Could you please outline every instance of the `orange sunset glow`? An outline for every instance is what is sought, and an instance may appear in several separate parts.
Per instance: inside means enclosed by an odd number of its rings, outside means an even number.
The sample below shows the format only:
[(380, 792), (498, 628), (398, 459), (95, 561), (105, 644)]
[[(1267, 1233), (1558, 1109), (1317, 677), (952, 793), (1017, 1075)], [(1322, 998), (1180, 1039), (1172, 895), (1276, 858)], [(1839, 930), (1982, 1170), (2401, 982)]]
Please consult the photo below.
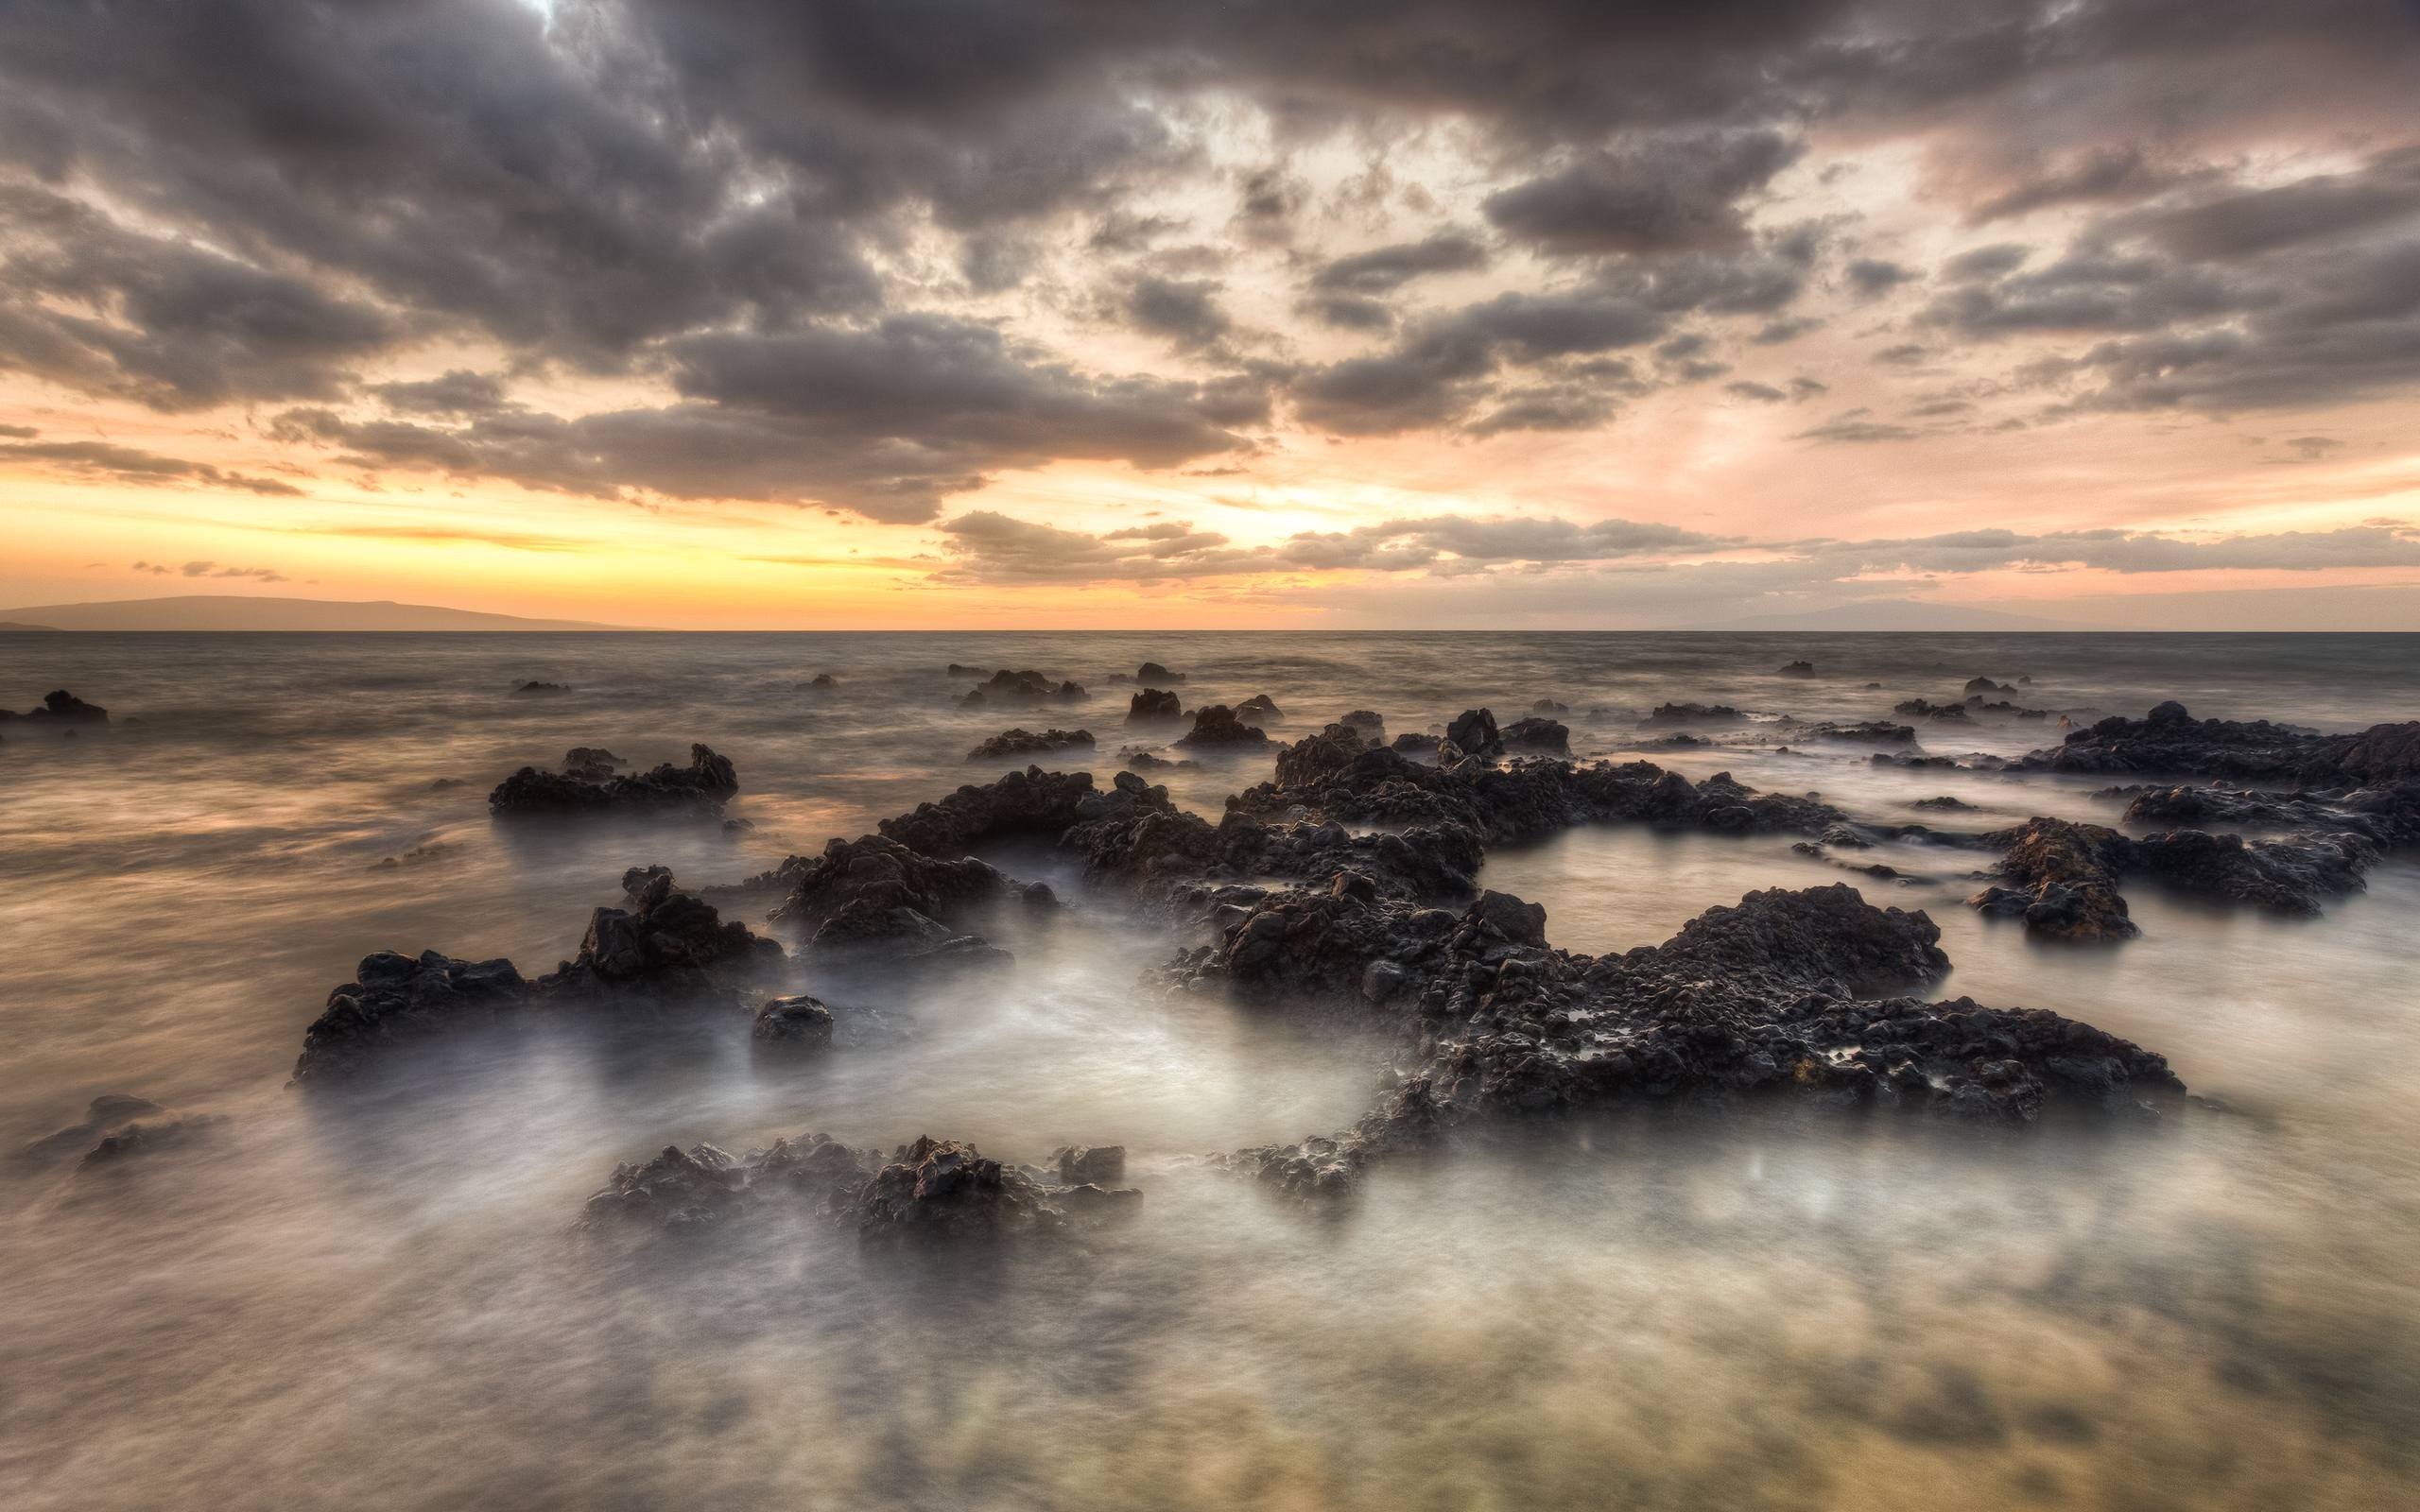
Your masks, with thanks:
[[(1446, 7), (1408, 25), (1468, 69), (1355, 73), (1336, 41), (1045, 28), (991, 66), (951, 51), (920, 84), (846, 71), (837, 9), (772, 39), (734, 15), (687, 32), (648, 6), (460, 5), (406, 58), (402, 13), (296, 25), (277, 88), (362, 129), (285, 131), (272, 103), (231, 88), (203, 23), (144, 29), (158, 70), (193, 69), (192, 90), (145, 90), (101, 61), (123, 26), (28, 7), (5, 23), (14, 112), (0, 198), (1, 600), (28, 607), (193, 593), (373, 600), (661, 627), (1677, 626), (1912, 602), (2081, 626), (2420, 627), (2420, 458), (2410, 398), (2420, 376), (2420, 149), (2410, 137), (2410, 17), (2272, 19), (2161, 60), (2159, 43), (2079, 15), (2042, 23), (2059, 40), (1940, 94), (1930, 72), (1973, 44), (1955, 16), (1881, 6), (1559, 44), (1569, 63), (1541, 60), (1549, 20), (1466, 35)], [(509, 60), (535, 83), (492, 103), (437, 82), (475, 55)]]

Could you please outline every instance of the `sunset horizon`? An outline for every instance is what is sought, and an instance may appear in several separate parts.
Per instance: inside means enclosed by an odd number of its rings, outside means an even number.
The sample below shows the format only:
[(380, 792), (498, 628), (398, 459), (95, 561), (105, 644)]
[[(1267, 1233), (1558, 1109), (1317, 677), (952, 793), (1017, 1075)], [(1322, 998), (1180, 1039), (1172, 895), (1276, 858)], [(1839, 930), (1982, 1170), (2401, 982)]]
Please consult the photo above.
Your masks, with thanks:
[(422, 602), (502, 613), (725, 628), (994, 624), (1654, 628), (1901, 599), (2091, 622), (2313, 628), (2315, 594), (2360, 588), (2370, 628), (2419, 629), (2420, 146), (2407, 122), (2414, 22), (2393, 5), (2235, 10), (2184, 39), (2085, 7), (1998, 26), (1987, 12), (1819, 3), (1599, 27), (1550, 7), (1475, 24), (1450, 5), (1418, 6), (1394, 23), (1099, 26), (1062, 14), (813, 7), (795, 18), (503, 1), (134, 24), (44, 3), (0, 19), (0, 70), (13, 86), (0, 176), (0, 601), (33, 606), (205, 590)]

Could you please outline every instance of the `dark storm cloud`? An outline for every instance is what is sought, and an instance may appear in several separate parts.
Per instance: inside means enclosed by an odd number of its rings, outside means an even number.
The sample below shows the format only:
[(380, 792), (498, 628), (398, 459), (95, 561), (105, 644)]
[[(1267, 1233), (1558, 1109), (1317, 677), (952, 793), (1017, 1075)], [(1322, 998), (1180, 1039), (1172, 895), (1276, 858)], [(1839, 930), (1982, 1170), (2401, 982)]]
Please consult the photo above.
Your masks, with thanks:
[(1689, 134), (1645, 141), (1583, 157), (1565, 169), (1494, 194), (1483, 202), (1484, 213), (1499, 230), (1548, 251), (1570, 254), (1664, 252), (1735, 247), (1749, 239), (1742, 201), (1797, 157), (1801, 146), (1771, 130)]
[(944, 496), (977, 487), (989, 472), (1081, 456), (1159, 468), (1233, 449), (1245, 439), (1233, 428), (1267, 420), (1268, 393), (1254, 381), (1182, 382), (1147, 378), (1097, 379), (1012, 347), (995, 327), (939, 317), (896, 315), (868, 327), (756, 335), (730, 333), (687, 337), (666, 348), (669, 380), (686, 403), (565, 419), (524, 410), (474, 415), (464, 425), (352, 421), (326, 410), (293, 412), (280, 419), (278, 435), (292, 441), (331, 445), (357, 465), (418, 468), (609, 498), (630, 486), (684, 498), (733, 498), (836, 504), (881, 520), (929, 520)]
[(1430, 274), (1475, 270), (1488, 265), (1487, 249), (1475, 238), (1457, 232), (1441, 232), (1419, 242), (1392, 245), (1337, 259), (1322, 266), (1309, 281), (1310, 289), (1321, 293), (1354, 296), (1370, 296), (1391, 293), (1417, 278)]
[(1138, 278), (1125, 295), (1124, 314), (1139, 329), (1165, 337), (1180, 350), (1192, 351), (1215, 343), (1229, 334), (1233, 322), (1217, 299), (1219, 285), (1212, 281), (1178, 281), (1153, 277)]
[[(18, 461), (74, 475), (149, 486), (186, 484), (239, 490), (266, 496), (301, 496), (302, 490), (279, 481), (222, 471), (212, 465), (104, 442), (18, 440), (0, 441), (0, 461)], [(21, 427), (0, 427), (0, 436), (34, 437), (36, 432)]]
[[(1490, 381), (1502, 366), (1530, 367), (1646, 344), (1667, 330), (1666, 316), (1630, 298), (1594, 293), (1563, 295), (1507, 294), (1430, 318), (1386, 352), (1341, 361), (1299, 374), (1290, 387), (1299, 414), (1310, 423), (1343, 434), (1382, 434), (1464, 420), (1490, 394)], [(1572, 428), (1608, 414), (1606, 403), (1591, 401), (1584, 387), (1592, 374), (1582, 371), (1550, 393), (1533, 392), (1495, 412), (1487, 429)]]
[(1917, 280), (1922, 276), (1914, 270), (1891, 261), (1872, 258), (1858, 258), (1848, 263), (1843, 271), (1853, 291), (1864, 300), (1876, 298), (1904, 284)]
[[(1023, 287), (1053, 249), (1136, 257), (1181, 228), (1139, 198), (1166, 188), (1227, 197), (1195, 234), (1288, 249), (1306, 273), (1304, 313), (1336, 328), (1396, 333), (1380, 352), (1300, 370), (1289, 396), (1305, 420), (1337, 431), (1599, 424), (1631, 383), (1585, 364), (1690, 321), (1753, 318), (1767, 343), (1814, 329), (1801, 297), (1834, 283), (1824, 225), (1771, 229), (1772, 184), (1807, 137), (1918, 142), (1953, 211), (1981, 221), (2051, 208), (2099, 220), (2035, 270), (1989, 247), (1945, 266), (1925, 316), (1929, 343), (2069, 342), (2040, 372), (2071, 406), (2229, 408), (2400, 392), (2416, 381), (2408, 276), (2412, 18), (2386, 3), (2110, 0), (2014, 10), (1979, 0), (1731, 0), (1655, 9), (1534, 0), (1195, 4), (977, 0), (433, 0), (422, 5), (246, 0), (166, 7), (22, 0), (0, 9), (0, 368), (171, 411), (266, 403), (305, 406), (281, 433), (379, 459), (596, 493), (826, 500), (909, 520), (992, 472), (1069, 455), (1159, 466), (1224, 450), (1267, 417), (1278, 372), (1200, 384), (1083, 370), (945, 314), (967, 295)], [(1461, 231), (1340, 257), (1321, 240), (1336, 224), (1288, 163), (1314, 139), (1379, 142), (1446, 122), (1481, 175), (1472, 194), (1505, 242), (1558, 259), (1560, 273), (1487, 314), (1419, 307), (1416, 280), (1486, 266), (1486, 249)], [(568, 418), (512, 407), (510, 387), (365, 382), (400, 355), (482, 342), (515, 374), (570, 369), (673, 384), (675, 402)], [(1208, 268), (1155, 255), (1103, 278), (1134, 321), (1197, 356), (1223, 349)], [(2280, 186), (2229, 178), (2261, 132), (2385, 145), (2360, 166)], [(1244, 171), (1208, 161), (1200, 123), (1225, 111), (1269, 129), (1267, 154)], [(966, 285), (925, 275), (903, 250), (929, 232)], [(1903, 282), (1868, 258), (1842, 274), (1861, 293)], [(1674, 379), (1711, 374), (1703, 354), (1669, 364)]]
[(373, 385), (368, 389), (391, 410), (419, 414), (462, 416), (485, 414), (509, 407), (502, 381), (494, 376), (463, 369), (450, 369), (436, 379)]

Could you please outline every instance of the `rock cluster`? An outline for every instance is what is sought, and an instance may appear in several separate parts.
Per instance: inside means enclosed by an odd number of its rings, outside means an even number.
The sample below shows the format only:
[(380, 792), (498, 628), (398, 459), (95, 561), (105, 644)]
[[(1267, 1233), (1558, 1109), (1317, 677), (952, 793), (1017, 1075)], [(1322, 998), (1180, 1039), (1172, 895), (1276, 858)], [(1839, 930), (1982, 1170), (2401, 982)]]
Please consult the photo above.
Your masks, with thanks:
[(0, 709), (0, 722), (37, 721), (69, 726), (108, 723), (107, 709), (83, 701), (65, 690), (56, 690), (46, 695), (42, 705), (21, 714), (9, 710)]
[(1084, 730), (1064, 730), (1054, 728), (1038, 732), (1016, 728), (986, 739), (969, 751), (967, 759), (971, 761), (992, 760), (1016, 756), (1049, 753), (1073, 748), (1090, 749), (1096, 745), (1093, 735)]
[(580, 1227), (593, 1231), (684, 1233), (715, 1228), (770, 1207), (819, 1213), (853, 1228), (864, 1244), (887, 1247), (984, 1245), (1076, 1232), (1087, 1225), (1130, 1214), (1139, 1207), (1141, 1192), (1101, 1185), (1123, 1177), (1123, 1148), (1062, 1150), (1052, 1169), (1005, 1164), (963, 1142), (922, 1137), (886, 1156), (854, 1148), (817, 1132), (737, 1159), (711, 1144), (666, 1148), (645, 1163), (617, 1165), (605, 1187), (587, 1200)]
[(994, 707), (1029, 708), (1048, 703), (1075, 703), (1086, 701), (1090, 695), (1081, 685), (1070, 680), (1055, 681), (1038, 671), (999, 670), (959, 700), (961, 708)]
[(2189, 893), (2300, 915), (2317, 915), (2325, 900), (2362, 889), (2364, 873), (2380, 858), (2377, 845), (2357, 833), (2342, 832), (2265, 842), (2186, 828), (2135, 838), (2106, 827), (2039, 816), (2020, 827), (1982, 836), (1983, 843), (2005, 850), (1998, 869), (2006, 884), (1986, 888), (1968, 901), (1986, 914), (2022, 919), (2030, 931), (2053, 937), (2092, 940), (2125, 939), (2140, 934), (2118, 887), (2127, 875), (2150, 876)]
[(527, 765), (497, 785), (489, 796), (490, 810), (500, 817), (529, 817), (689, 809), (717, 814), (739, 789), (733, 763), (701, 744), (692, 745), (689, 765), (683, 767), (666, 763), (646, 773), (614, 775), (610, 764), (600, 767), (593, 759), (574, 763), (570, 758), (607, 755), (589, 747), (577, 747), (566, 755), (566, 770), (549, 773)]

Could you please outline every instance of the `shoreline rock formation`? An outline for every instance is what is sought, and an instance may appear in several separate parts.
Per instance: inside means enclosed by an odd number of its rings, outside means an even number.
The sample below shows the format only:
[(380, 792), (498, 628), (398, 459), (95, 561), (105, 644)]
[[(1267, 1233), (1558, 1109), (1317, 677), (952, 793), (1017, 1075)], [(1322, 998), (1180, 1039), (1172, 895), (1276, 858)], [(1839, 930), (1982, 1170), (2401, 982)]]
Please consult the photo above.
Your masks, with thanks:
[(686, 768), (666, 763), (643, 774), (614, 775), (610, 754), (580, 747), (567, 753), (565, 770), (550, 773), (527, 765), (498, 784), (488, 797), (491, 812), (501, 817), (558, 816), (615, 812), (668, 811), (690, 807), (716, 815), (739, 789), (734, 764), (701, 744), (693, 744)]

